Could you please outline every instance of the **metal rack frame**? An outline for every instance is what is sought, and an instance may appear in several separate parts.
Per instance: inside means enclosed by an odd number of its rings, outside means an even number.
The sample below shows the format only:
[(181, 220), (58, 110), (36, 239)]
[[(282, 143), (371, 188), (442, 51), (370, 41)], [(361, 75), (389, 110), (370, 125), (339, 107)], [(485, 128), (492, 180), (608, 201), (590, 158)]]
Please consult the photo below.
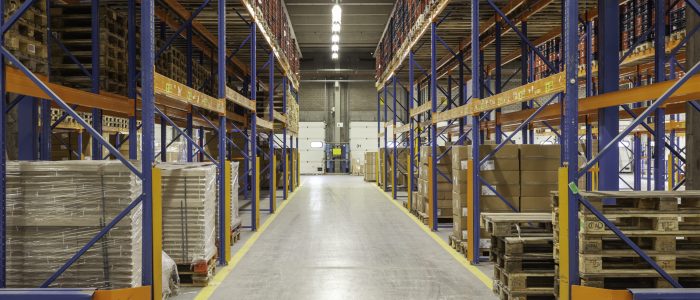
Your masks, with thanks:
[[(601, 6), (591, 10), (582, 9), (579, 0), (561, 0), (562, 27), (555, 28), (534, 42), (528, 39), (528, 20), (552, 5), (552, 1), (538, 2), (523, 16), (513, 19), (510, 13), (527, 1), (513, 0), (501, 7), (491, 0), (479, 7), (479, 0), (470, 1), (471, 34), (453, 50), (438, 32), (440, 26), (461, 8), (452, 7), (449, 0), (433, 1), (424, 16), (427, 22), (416, 24), (398, 51), (378, 72), (378, 146), (382, 145), (380, 103), (384, 102), (384, 127), (388, 127), (387, 102), (387, 86), (396, 82), (400, 72), (408, 73), (409, 125), (398, 130), (394, 122), (395, 133), (407, 134), (410, 147), (409, 172), (409, 208), (411, 201), (417, 146), (421, 146), (421, 117), (430, 122), (427, 142), (432, 148), (430, 164), (434, 166), (444, 153), (437, 153), (437, 141), (453, 122), (459, 122), (456, 144), (463, 144), (468, 135), (472, 145), (472, 157), (468, 162), (468, 226), (469, 240), (468, 259), (473, 264), (478, 264), (480, 217), (479, 200), (482, 184), (504, 200), (492, 187), (479, 176), (479, 167), (519, 133), (526, 144), (534, 141), (534, 128), (547, 127), (560, 139), (562, 155), (559, 192), (566, 203), (560, 217), (566, 228), (560, 228), (564, 264), (560, 264), (560, 274), (565, 281), (560, 294), (568, 299), (571, 286), (579, 284), (578, 261), (578, 209), (581, 204), (586, 207), (664, 278), (677, 288), (681, 286), (586, 200), (578, 195), (578, 179), (586, 175), (586, 189), (616, 190), (620, 172), (617, 143), (633, 133), (634, 180), (630, 187), (641, 191), (642, 167), (642, 135), (648, 135), (646, 146), (647, 174), (654, 170), (654, 190), (665, 190), (666, 167), (673, 175), (686, 160), (678, 144), (675, 129), (666, 130), (665, 115), (670, 113), (674, 121), (687, 102), (700, 111), (700, 105), (689, 100), (700, 95), (699, 63), (687, 70), (683, 77), (676, 79), (674, 70), (680, 67), (680, 50), (699, 28), (687, 28), (684, 39), (672, 44), (665, 42), (665, 22), (655, 22), (654, 53), (633, 53), (634, 46), (620, 58), (617, 51), (602, 51), (602, 49), (620, 49), (619, 30), (604, 30), (599, 37), (600, 60), (597, 67), (593, 64), (592, 19), (596, 18), (607, 28), (619, 28), (619, 3), (615, 1), (597, 1)], [(656, 80), (643, 86), (641, 76), (636, 75), (632, 89), (618, 91), (621, 72), (639, 72), (642, 59), (653, 59), (653, 69)], [(552, 62), (538, 50), (537, 45), (558, 35), (562, 36), (563, 54), (560, 65)], [(438, 81), (447, 77), (448, 87), (452, 82), (451, 73), (458, 68), (459, 103), (442, 111), (437, 100), (439, 90), (449, 99), (446, 106), (452, 105), (451, 88), (445, 91)], [(516, 73), (503, 82), (502, 65), (520, 58), (521, 87), (503, 91)], [(504, 32), (516, 33), (521, 48), (503, 57), (502, 49)], [(423, 70), (415, 59), (416, 53), (425, 45), (429, 33), (430, 70)], [(480, 160), (479, 146), (488, 133), (495, 133), (497, 147)], [(550, 70), (551, 75), (534, 81), (532, 64), (538, 56)], [(598, 121), (599, 154), (592, 156), (593, 121)], [(579, 169), (578, 150), (582, 134), (585, 142), (587, 163)], [(580, 38), (585, 40), (585, 67), (579, 68), (578, 46)], [(433, 200), (439, 174), (436, 168), (429, 168)], [(494, 65), (486, 65), (484, 58), (485, 48), (491, 44), (493, 48)], [(688, 13), (700, 13), (700, 7), (695, 0), (678, 0), (686, 2)], [(522, 103), (522, 111), (501, 114), (501, 107)], [(436, 201), (430, 200), (433, 208), (429, 227), (437, 231)], [(655, 0), (655, 15), (666, 15), (665, 1)], [(428, 99), (422, 102), (422, 87), (425, 80), (430, 80)], [(471, 78), (471, 95), (466, 96), (465, 66)], [(668, 190), (674, 190), (684, 184), (670, 176)], [(438, 61), (438, 43), (448, 50), (448, 54)], [(632, 120), (630, 125), (619, 132), (619, 121), (623, 118)], [(542, 97), (550, 100), (534, 107), (532, 99)], [(484, 22), (484, 7), (494, 16)], [(494, 75), (494, 88), (491, 92), (488, 75)], [(669, 165), (664, 162), (666, 149), (671, 153)], [(579, 23), (583, 23), (585, 31), (582, 37), (578, 33)], [(650, 137), (657, 146), (652, 159)], [(394, 30), (388, 26), (383, 35), (394, 35)], [(585, 97), (579, 97), (579, 86), (585, 87)], [(416, 68), (425, 75), (416, 80)], [(444, 121), (448, 123), (442, 131), (437, 129)], [(647, 132), (634, 131), (640, 124)], [(579, 124), (585, 124), (585, 130), (580, 135)], [(385, 149), (388, 138), (385, 131), (383, 135)], [(646, 124), (653, 114), (653, 126)], [(507, 128), (513, 133), (506, 136), (503, 130)], [(489, 30), (494, 30), (491, 35), (482, 35)], [(471, 59), (471, 69), (464, 61)], [(669, 68), (672, 78), (665, 78)], [(592, 77), (598, 72), (597, 83)], [(394, 120), (398, 112), (394, 109)]]
[[(142, 298), (160, 299), (160, 254), (161, 250), (160, 179), (154, 156), (154, 128), (158, 114), (161, 126), (161, 161), (166, 161), (165, 149), (182, 135), (187, 141), (187, 160), (192, 161), (195, 156), (205, 157), (216, 164), (219, 202), (218, 263), (225, 266), (230, 258), (229, 234), (227, 226), (231, 221), (225, 205), (227, 188), (226, 163), (233, 159), (228, 149), (239, 148), (232, 140), (233, 134), (241, 134), (246, 137), (245, 165), (252, 199), (259, 199), (258, 127), (266, 130), (270, 146), (269, 157), (274, 158), (275, 143), (282, 147), (282, 163), (278, 168), (272, 159), (269, 168), (271, 213), (275, 213), (276, 193), (275, 174), (279, 169), (283, 175), (283, 200), (298, 184), (298, 166), (287, 167), (288, 158), (294, 162), (294, 140), (298, 129), (290, 129), (286, 116), (288, 95), (298, 101), (298, 75), (291, 72), (289, 61), (283, 56), (273, 36), (262, 28), (268, 27), (247, 0), (239, 0), (248, 11), (248, 19), (236, 11), (241, 20), (250, 26), (249, 40), (243, 41), (241, 47), (248, 41), (250, 45), (250, 63), (247, 67), (234, 57), (239, 50), (228, 51), (226, 25), (227, 1), (217, 1), (216, 13), (217, 34), (215, 38), (196, 18), (212, 1), (206, 0), (191, 13), (177, 1), (168, 1), (157, 10), (155, 1), (140, 1), (140, 45), (141, 73), (136, 70), (137, 46), (136, 36), (137, 0), (129, 0), (126, 6), (128, 13), (128, 64), (127, 97), (100, 92), (99, 63), (99, 0), (92, 0), (92, 72), (88, 72), (65, 47), (61, 47), (91, 80), (93, 89), (87, 92), (51, 83), (48, 79), (35, 75), (5, 48), (4, 34), (37, 0), (26, 0), (7, 20), (0, 16), (0, 58), (3, 62), (0, 68), (0, 108), (4, 113), (0, 114), (0, 148), (6, 152), (6, 113), (15, 105), (21, 108), (20, 113), (31, 113), (35, 98), (41, 99), (41, 124), (51, 124), (51, 103), (66, 111), (52, 126), (42, 126), (38, 136), (33, 132), (37, 126), (20, 126), (20, 134), (28, 138), (19, 140), (20, 159), (50, 159), (52, 129), (68, 116), (77, 121), (92, 138), (93, 159), (99, 160), (113, 157), (121, 162), (143, 181), (143, 194), (130, 204), (50, 277), (44, 282), (39, 290), (23, 290), (22, 295), (29, 299), (47, 299), (58, 296), (93, 297), (84, 293), (86, 289), (48, 289), (46, 288), (136, 206), (142, 203), (143, 217), (142, 287), (126, 291)], [(155, 60), (179, 35), (185, 38), (187, 54), (187, 85), (181, 84), (154, 72)], [(206, 53), (211, 50), (212, 74), (219, 77), (215, 98), (199, 92), (192, 86), (193, 45)], [(258, 86), (264, 86), (257, 83), (257, 35), (259, 30), (265, 38), (264, 47), (269, 52), (268, 119), (263, 121), (256, 113)], [(6, 155), (0, 157), (0, 170), (3, 178), (0, 185), (0, 295), (5, 291), (5, 253)], [(102, 137), (102, 111), (129, 117), (129, 135), (125, 138), (118, 137), (114, 146)], [(175, 31), (158, 53), (154, 52), (156, 16)], [(218, 157), (213, 157), (204, 148), (203, 134), (205, 129), (212, 131), (218, 140)], [(244, 96), (225, 85), (228, 75), (244, 80)], [(91, 126), (75, 111), (79, 106), (91, 110), (94, 122)], [(134, 165), (131, 160), (137, 159), (137, 136), (140, 129), (142, 137), (141, 168)], [(250, 229), (257, 230), (259, 222), (258, 201), (252, 201), (254, 210)], [(244, 116), (226, 111), (226, 102), (231, 102), (245, 111)], [(275, 90), (282, 90), (282, 110), (274, 110)], [(168, 124), (179, 133), (168, 144), (164, 134)], [(130, 143), (128, 159), (118, 149), (127, 139)], [(170, 10), (183, 19), (182, 24), (162, 11)], [(185, 116), (166, 110), (166, 106), (187, 111)], [(277, 89), (274, 81), (278, 70), (282, 78), (281, 87)], [(7, 93), (15, 93), (21, 96), (7, 104)], [(186, 119), (184, 129), (180, 128), (182, 122), (172, 120), (172, 116)], [(202, 48), (202, 38), (213, 45), (207, 49)], [(244, 72), (238, 74), (228, 63), (238, 66)], [(34, 157), (35, 145), (39, 145), (39, 157)], [(109, 151), (108, 157), (102, 157), (102, 147)], [(57, 38), (50, 34), (52, 42), (62, 45)], [(194, 137), (195, 125), (200, 134), (197, 141)], [(275, 140), (276, 132), (283, 135), (279, 142)], [(275, 68), (275, 61), (280, 61), (280, 68)], [(5, 10), (4, 4), (0, 3), (0, 12)], [(46, 0), (47, 11), (52, 1)], [(142, 88), (137, 91), (139, 77)], [(11, 63), (14, 67), (8, 68), (6, 63)], [(208, 115), (216, 115), (213, 121)], [(104, 294), (112, 291), (98, 291)]]

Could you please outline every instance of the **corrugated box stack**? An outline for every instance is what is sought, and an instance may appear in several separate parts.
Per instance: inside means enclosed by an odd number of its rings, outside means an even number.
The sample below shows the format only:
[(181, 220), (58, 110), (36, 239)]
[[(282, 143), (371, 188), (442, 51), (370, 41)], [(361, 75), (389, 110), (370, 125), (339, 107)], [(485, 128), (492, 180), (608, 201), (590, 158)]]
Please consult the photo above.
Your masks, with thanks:
[(520, 145), (520, 153), (521, 185), (520, 212), (547, 212), (551, 211), (550, 200), (550, 192), (557, 190), (558, 173), (558, 169), (560, 165), (560, 153), (561, 149), (560, 145)]
[(231, 168), (231, 226), (230, 230), (232, 235), (231, 242), (232, 244), (240, 239), (240, 232), (242, 221), (239, 215), (239, 210), (240, 206), (239, 201), (239, 168), (240, 162), (230, 162)]
[(214, 259), (216, 255), (215, 235), (217, 198), (216, 193), (216, 166), (210, 163), (165, 163), (157, 165), (162, 171), (163, 223), (163, 250), (172, 257), (178, 265), (181, 283), (192, 285), (206, 285), (213, 274), (215, 263)]
[[(485, 184), (481, 184), (480, 197), (480, 206), (482, 212), (510, 212), (519, 211), (520, 183), (520, 170), (518, 145), (506, 144), (480, 167), (480, 176), (482, 180), (491, 185), (492, 189)], [(483, 159), (495, 149), (497, 145), (483, 145), (479, 147), (480, 160)], [(498, 192), (507, 202), (497, 196)]]
[[(385, 183), (384, 181), (386, 177), (385, 168), (385, 158), (386, 149), (384, 148), (380, 148), (378, 153), (379, 159), (378, 158), (379, 164), (379, 171), (377, 175), (377, 182), (380, 187), (383, 187)], [(386, 171), (388, 172), (388, 167)]]
[[(116, 161), (61, 161), (57, 162), (8, 162), (7, 170), (7, 287), (37, 288), (111, 221), (141, 194), (141, 181), (121, 163)], [(121, 221), (50, 285), (50, 287), (113, 288), (126, 288), (141, 285), (141, 266), (142, 214), (140, 203), (130, 211)]]
[(459, 244), (467, 238), (467, 161), (470, 155), (471, 147), (469, 146), (452, 146), (452, 168), (453, 188), (452, 190), (453, 232), (451, 237), (454, 248), (461, 249)]
[[(444, 154), (437, 162), (435, 168), (439, 171), (437, 177), (437, 198), (433, 200), (437, 202), (437, 207), (438, 223), (442, 218), (452, 222), (453, 211), (452, 206), (452, 184), (446, 179), (452, 177), (452, 173), (451, 164), (452, 160), (450, 156)], [(420, 150), (420, 161), (419, 170), (417, 208), (418, 214), (425, 218), (432, 212), (429, 206), (429, 195), (430, 191), (429, 180), (431, 174), (427, 163), (432, 159), (431, 154), (431, 147), (427, 146), (422, 146)], [(437, 146), (438, 153), (444, 153), (446, 149), (444, 146)], [(440, 175), (441, 172), (445, 176)]]
[(364, 164), (364, 180), (368, 182), (373, 182), (377, 180), (377, 152), (367, 152), (365, 153)]

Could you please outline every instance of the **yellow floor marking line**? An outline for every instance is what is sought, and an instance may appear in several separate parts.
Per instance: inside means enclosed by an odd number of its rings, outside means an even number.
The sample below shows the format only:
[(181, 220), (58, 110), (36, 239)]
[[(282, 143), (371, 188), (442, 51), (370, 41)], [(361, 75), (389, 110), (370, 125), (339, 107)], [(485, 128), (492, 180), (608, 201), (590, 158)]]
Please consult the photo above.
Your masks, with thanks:
[(277, 209), (275, 213), (270, 215), (259, 229), (259, 230), (253, 233), (252, 235), (234, 255), (228, 265), (221, 269), (209, 283), (209, 284), (200, 291), (195, 298), (195, 300), (202, 300), (209, 299), (214, 292), (224, 280), (238, 264), (258, 239), (270, 225), (281, 213), (284, 209), (295, 197), (297, 193), (303, 186), (304, 182), (303, 182), (288, 196), (288, 200), (282, 202), (282, 203)]
[(481, 281), (489, 290), (493, 290), (493, 279), (488, 276), (475, 266), (471, 265), (467, 259), (460, 253), (459, 253), (450, 246), (439, 236), (433, 232), (417, 218), (411, 214), (401, 205), (397, 201), (392, 199), (386, 192), (382, 191), (380, 187), (373, 185), (383, 195), (395, 206), (412, 220), (427, 234), (439, 245), (446, 251), (465, 268)]

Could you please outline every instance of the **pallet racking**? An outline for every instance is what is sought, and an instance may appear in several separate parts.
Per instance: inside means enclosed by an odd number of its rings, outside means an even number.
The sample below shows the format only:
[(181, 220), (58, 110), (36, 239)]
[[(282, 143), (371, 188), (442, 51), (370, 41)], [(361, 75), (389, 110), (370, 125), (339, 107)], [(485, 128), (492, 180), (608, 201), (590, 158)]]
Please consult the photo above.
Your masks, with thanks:
[[(78, 60), (48, 25), (46, 36), (65, 53), (52, 53), (47, 46), (49, 67), (42, 76), (27, 67), (27, 58), (18, 59), (8, 48), (13, 41), (10, 31), (38, 3), (50, 11), (54, 1), (27, 0), (20, 3), (12, 2), (12, 11), (0, 18), (3, 33), (0, 37), (0, 57), (3, 61), (0, 71), (1, 119), (0, 149), (7, 151), (5, 133), (8, 113), (13, 107), (26, 108), (19, 111), (24, 126), (18, 126), (20, 160), (50, 160), (52, 135), (68, 120), (68, 127), (80, 128), (78, 138), (80, 146), (84, 131), (92, 138), (92, 160), (113, 158), (120, 161), (142, 181), (142, 194), (76, 253), (38, 289), (17, 291), (5, 288), (5, 198), (6, 154), (0, 158), (0, 168), (3, 178), (0, 191), (0, 294), (19, 294), (28, 299), (52, 299), (56, 297), (74, 297), (78, 299), (107, 296), (160, 299), (160, 259), (161, 255), (160, 174), (155, 160), (167, 161), (166, 155), (154, 155), (154, 130), (156, 122), (161, 124), (160, 154), (165, 154), (167, 146), (182, 136), (187, 141), (186, 160), (212, 161), (217, 167), (218, 224), (230, 224), (230, 215), (227, 211), (229, 160), (243, 160), (244, 194), (252, 202), (251, 224), (244, 227), (257, 231), (260, 220), (260, 156), (267, 156), (270, 163), (262, 168), (269, 178), (270, 213), (274, 213), (277, 196), (276, 174), (282, 172), (282, 200), (299, 185), (297, 152), (298, 134), (299, 51), (282, 1), (222, 0), (218, 1), (168, 0), (91, 1), (89, 15), (91, 44), (81, 50), (80, 57), (90, 54), (90, 62)], [(143, 205), (142, 287), (124, 290), (103, 291), (87, 288), (70, 289), (48, 288), (50, 284), (138, 204)], [(103, 5), (126, 15), (126, 63), (126, 95), (102, 91), (103, 74), (114, 70), (100, 70), (103, 47), (100, 14)], [(64, 55), (88, 78), (86, 90), (51, 82), (51, 56)], [(184, 50), (185, 83), (156, 72), (156, 62), (159, 56), (173, 47)], [(230, 258), (230, 232), (220, 225), (217, 234), (218, 264), (225, 265)], [(101, 135), (107, 126), (115, 126), (122, 132), (111, 142)], [(210, 135), (219, 144), (214, 155), (207, 151), (204, 135)], [(168, 126), (178, 133), (172, 141), (165, 140)], [(129, 144), (128, 155), (122, 155), (120, 147)], [(165, 41), (157, 46), (156, 31)], [(194, 55), (198, 55), (199, 65), (210, 69), (196, 67)], [(52, 107), (61, 109), (60, 115), (52, 114)], [(276, 165), (276, 150), (280, 153), (281, 163)], [(8, 93), (19, 95), (8, 103)], [(5, 11), (6, 2), (1, 2), (0, 11)], [(61, 68), (69, 68), (63, 59)], [(78, 4), (74, 1), (60, 1), (69, 4)], [(265, 81), (259, 75), (268, 75)], [(103, 156), (103, 148), (109, 155)]]
[[(676, 124), (687, 105), (700, 111), (700, 105), (693, 101), (700, 93), (699, 63), (683, 68), (686, 44), (699, 28), (684, 27), (685, 14), (700, 14), (700, 5), (694, 0), (665, 1), (661, 0), (636, 1), (555, 0), (459, 1), (439, 0), (431, 1), (397, 1), (375, 53), (377, 70), (378, 148), (385, 148), (384, 161), (391, 155), (397, 157), (399, 147), (405, 145), (410, 157), (405, 167), (394, 168), (392, 177), (403, 171), (409, 178), (407, 206), (410, 210), (415, 186), (415, 171), (421, 145), (428, 145), (432, 149), (429, 164), (433, 165), (449, 151), (451, 142), (457, 145), (472, 143), (472, 158), (468, 162), (469, 261), (477, 265), (480, 259), (473, 250), (479, 248), (480, 216), (479, 199), (481, 185), (490, 186), (479, 175), (480, 166), (517, 135), (523, 143), (534, 143), (535, 131), (549, 131), (561, 145), (560, 193), (567, 207), (562, 224), (561, 257), (567, 258), (560, 272), (564, 281), (561, 296), (568, 300), (571, 287), (579, 284), (578, 255), (578, 207), (582, 204), (608, 227), (675, 288), (681, 286), (577, 192), (579, 183), (584, 190), (616, 190), (620, 171), (618, 143), (631, 135), (634, 180), (629, 189), (642, 190), (642, 164), (646, 161), (648, 190), (664, 190), (668, 167), (669, 191), (683, 187), (684, 180), (676, 175), (686, 160), (677, 135), (682, 129)], [(481, 161), (478, 146), (492, 137), (498, 146)], [(639, 15), (620, 14), (620, 6), (644, 3)], [(433, 208), (428, 222), (432, 230), (438, 230), (436, 201), (430, 200)], [(451, 180), (433, 167), (430, 176), (433, 200), (439, 175)], [(626, 29), (624, 37), (620, 20), (639, 24), (639, 30)], [(599, 143), (598, 153), (594, 155), (594, 131)], [(579, 147), (585, 145), (582, 153), (584, 164), (579, 164)], [(395, 187), (390, 193), (395, 200), (399, 196)], [(442, 153), (435, 150), (446, 144), (448, 149)], [(620, 131), (620, 120), (628, 123)], [(671, 163), (664, 163), (668, 151)]]

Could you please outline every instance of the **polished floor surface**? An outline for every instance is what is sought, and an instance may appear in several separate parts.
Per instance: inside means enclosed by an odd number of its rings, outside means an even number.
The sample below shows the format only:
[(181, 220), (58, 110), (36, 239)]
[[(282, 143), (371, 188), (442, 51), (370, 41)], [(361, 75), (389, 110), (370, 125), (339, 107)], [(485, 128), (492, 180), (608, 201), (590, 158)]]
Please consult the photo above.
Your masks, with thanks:
[[(303, 178), (303, 185), (292, 200), (263, 233), (229, 275), (222, 281), (211, 295), (210, 299), (497, 299), (489, 289), (398, 208), (389, 201), (376, 187), (356, 176), (315, 176)], [(180, 299), (193, 298), (196, 292), (191, 290), (176, 298)]]

